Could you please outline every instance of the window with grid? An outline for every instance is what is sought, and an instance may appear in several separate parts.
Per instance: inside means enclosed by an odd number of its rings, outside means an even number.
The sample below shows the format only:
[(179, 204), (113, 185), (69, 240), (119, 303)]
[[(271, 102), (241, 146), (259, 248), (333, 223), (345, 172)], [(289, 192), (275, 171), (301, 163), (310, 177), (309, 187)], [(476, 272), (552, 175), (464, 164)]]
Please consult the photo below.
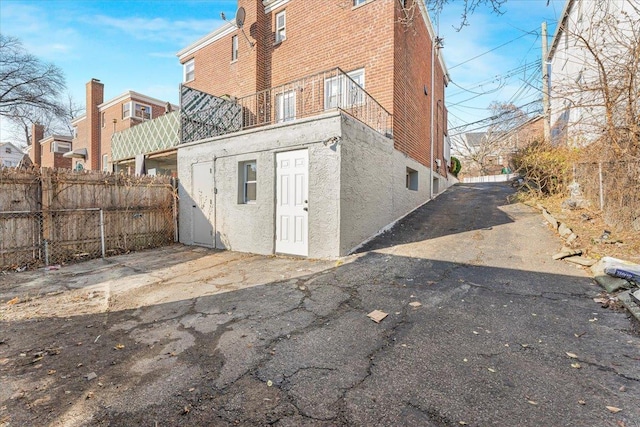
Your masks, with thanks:
[(276, 95), (276, 118), (277, 122), (284, 122), (288, 121), (295, 120), (296, 116), (296, 98), (294, 90), (290, 90)]
[(257, 198), (257, 175), (256, 160), (250, 161), (242, 162), (243, 185), (242, 189), (243, 191), (243, 195), (242, 199), (244, 204), (252, 204), (256, 202)]
[(279, 43), (286, 39), (286, 11), (283, 11), (276, 14), (275, 19), (276, 26), (275, 33), (275, 39), (276, 43)]
[(359, 69), (346, 74), (349, 78), (342, 74), (331, 78), (325, 79), (325, 109), (340, 108), (348, 108), (364, 104), (364, 100), (365, 74), (364, 69)]

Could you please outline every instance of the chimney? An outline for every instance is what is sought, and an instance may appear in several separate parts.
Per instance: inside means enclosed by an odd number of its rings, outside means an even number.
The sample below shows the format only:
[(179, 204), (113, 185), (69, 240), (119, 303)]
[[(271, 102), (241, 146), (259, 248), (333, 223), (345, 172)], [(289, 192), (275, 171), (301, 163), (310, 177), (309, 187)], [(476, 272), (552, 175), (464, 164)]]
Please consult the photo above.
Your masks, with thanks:
[(31, 130), (31, 146), (30, 157), (33, 164), (39, 167), (42, 163), (42, 150), (40, 142), (44, 137), (44, 126), (34, 123)]
[(86, 117), (88, 132), (88, 148), (87, 169), (96, 170), (100, 170), (101, 146), (101, 131), (100, 114), (97, 107), (104, 102), (104, 84), (94, 78), (86, 84)]

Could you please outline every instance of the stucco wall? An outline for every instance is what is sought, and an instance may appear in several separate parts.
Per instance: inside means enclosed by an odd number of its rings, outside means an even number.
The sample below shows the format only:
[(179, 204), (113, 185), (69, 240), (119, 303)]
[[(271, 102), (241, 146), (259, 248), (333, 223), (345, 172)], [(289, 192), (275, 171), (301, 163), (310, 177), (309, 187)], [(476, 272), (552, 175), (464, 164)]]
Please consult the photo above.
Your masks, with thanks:
[[(219, 137), (200, 143), (189, 144), (178, 149), (178, 175), (180, 179), (180, 242), (193, 245), (194, 240), (192, 226), (193, 205), (191, 168), (193, 163), (214, 161), (214, 172), (216, 189), (214, 214), (210, 221), (215, 224), (217, 248), (271, 255), (274, 251), (275, 209), (275, 153), (295, 149), (307, 149), (309, 153), (309, 255), (312, 259), (337, 256), (337, 235), (339, 227), (339, 152), (326, 141), (340, 134), (340, 115), (336, 111), (320, 118), (238, 133), (231, 136)], [(255, 204), (238, 204), (238, 163), (256, 159), (257, 175), (257, 199)]]
[[(342, 160), (341, 219), (341, 238), (340, 253), (344, 255), (395, 221), (429, 200), (430, 190), (429, 182), (430, 178), (429, 169), (400, 151), (393, 149), (394, 143), (346, 115), (343, 119), (343, 135), (341, 143)], [(406, 189), (406, 171), (408, 167), (418, 172), (418, 190)], [(447, 180), (437, 174), (433, 176), (440, 178), (440, 192), (447, 187)]]
[[(274, 254), (276, 174), (275, 157), (277, 152), (305, 149), (309, 152), (309, 213), (308, 220), (309, 258), (327, 258), (343, 256), (390, 224), (427, 201), (430, 193), (430, 176), (428, 168), (393, 148), (393, 141), (379, 134), (355, 119), (337, 112), (333, 112), (318, 118), (297, 121), (293, 123), (248, 131), (183, 146), (178, 148), (178, 172), (180, 180), (180, 242), (187, 244), (194, 244), (192, 225), (193, 208), (191, 168), (194, 163), (213, 161), (216, 189), (214, 210), (209, 219), (215, 226), (217, 248), (262, 254)], [(257, 199), (255, 204), (243, 204), (238, 202), (239, 182), (239, 163), (255, 159), (257, 170)], [(406, 167), (418, 172), (418, 190), (406, 189)], [(447, 187), (446, 178), (434, 175), (440, 178), (440, 192)]]

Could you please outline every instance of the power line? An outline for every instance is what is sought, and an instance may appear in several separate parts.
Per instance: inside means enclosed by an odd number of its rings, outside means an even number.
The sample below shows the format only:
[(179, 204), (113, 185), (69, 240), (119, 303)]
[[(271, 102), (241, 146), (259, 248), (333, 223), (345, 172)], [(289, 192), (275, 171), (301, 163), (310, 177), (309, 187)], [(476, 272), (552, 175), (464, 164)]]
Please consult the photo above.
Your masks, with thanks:
[[(498, 114), (478, 121), (469, 123), (449, 129), (449, 131), (465, 128), (469, 126), (497, 119), (503, 116), (512, 112), (513, 111), (505, 111), (503, 112)], [(536, 103), (540, 101), (539, 100), (535, 100), (530, 102), (516, 107), (517, 109), (522, 110), (523, 108)], [(528, 113), (524, 112), (526, 113), (524, 114), (530, 114)]]
[(534, 34), (538, 37), (536, 30), (532, 30), (531, 32), (525, 33), (518, 37), (514, 39), (508, 41), (498, 46), (480, 54), (473, 57), (467, 60), (453, 66), (447, 68), (450, 70), (474, 60), (487, 54), (507, 45), (524, 37), (530, 35)]

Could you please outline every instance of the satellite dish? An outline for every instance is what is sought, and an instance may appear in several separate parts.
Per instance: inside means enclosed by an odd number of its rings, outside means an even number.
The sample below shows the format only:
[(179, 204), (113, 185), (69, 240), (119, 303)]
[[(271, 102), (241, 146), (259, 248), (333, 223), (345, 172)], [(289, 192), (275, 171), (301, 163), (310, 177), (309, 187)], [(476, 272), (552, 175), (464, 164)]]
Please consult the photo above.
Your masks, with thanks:
[(241, 7), (237, 10), (235, 20), (236, 21), (236, 25), (238, 28), (242, 28), (244, 24), (245, 20), (246, 14), (244, 7)]

